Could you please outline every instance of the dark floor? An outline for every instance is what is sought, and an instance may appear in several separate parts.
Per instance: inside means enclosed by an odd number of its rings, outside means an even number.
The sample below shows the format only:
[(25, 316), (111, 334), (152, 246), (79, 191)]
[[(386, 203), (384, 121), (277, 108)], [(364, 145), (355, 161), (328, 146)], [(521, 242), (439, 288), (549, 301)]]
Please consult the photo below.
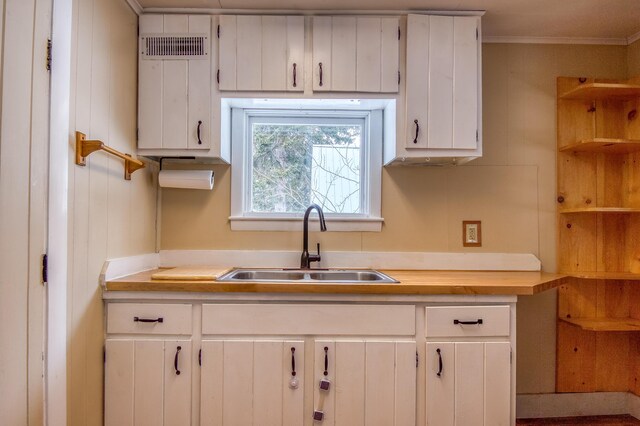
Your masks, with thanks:
[(618, 416), (605, 416), (583, 417), (550, 418), (542, 419), (518, 419), (516, 423), (518, 425), (523, 425), (531, 426), (544, 425), (548, 426), (552, 425), (571, 426), (587, 425), (610, 426), (629, 426), (640, 425), (640, 420), (628, 415), (622, 415)]

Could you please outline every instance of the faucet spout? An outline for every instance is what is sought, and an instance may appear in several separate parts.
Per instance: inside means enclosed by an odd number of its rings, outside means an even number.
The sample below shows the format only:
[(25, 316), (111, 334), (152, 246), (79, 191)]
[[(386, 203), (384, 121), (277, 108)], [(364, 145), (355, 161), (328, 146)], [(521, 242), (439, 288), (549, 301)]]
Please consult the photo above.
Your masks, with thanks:
[(309, 254), (308, 249), (308, 228), (309, 216), (314, 208), (318, 212), (320, 224), (320, 231), (324, 233), (327, 229), (323, 211), (322, 211), (321, 207), (316, 204), (311, 204), (305, 212), (303, 222), (303, 251), (301, 257), (301, 269), (310, 269), (311, 262), (316, 262), (321, 260), (320, 251), (320, 244), (318, 244), (317, 254)]

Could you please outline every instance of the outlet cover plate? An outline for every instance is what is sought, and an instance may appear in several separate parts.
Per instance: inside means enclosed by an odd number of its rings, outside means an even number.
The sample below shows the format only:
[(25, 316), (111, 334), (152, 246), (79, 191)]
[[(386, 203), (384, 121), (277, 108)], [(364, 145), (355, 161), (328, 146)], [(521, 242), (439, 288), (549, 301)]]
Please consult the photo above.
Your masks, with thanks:
[(462, 225), (463, 247), (482, 247), (481, 221), (463, 221)]

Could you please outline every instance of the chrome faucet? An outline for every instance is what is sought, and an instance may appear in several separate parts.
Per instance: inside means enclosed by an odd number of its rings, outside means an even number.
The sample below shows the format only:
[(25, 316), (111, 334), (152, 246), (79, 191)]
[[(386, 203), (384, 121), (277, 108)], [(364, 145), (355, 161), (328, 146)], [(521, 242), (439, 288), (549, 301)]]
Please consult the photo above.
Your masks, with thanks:
[(305, 212), (303, 223), (303, 251), (301, 257), (300, 269), (310, 269), (311, 262), (317, 262), (321, 260), (320, 251), (320, 243), (317, 244), (317, 254), (309, 254), (308, 249), (308, 226), (309, 216), (312, 210), (316, 209), (319, 215), (320, 227), (320, 232), (324, 232), (327, 230), (323, 212), (320, 206), (316, 204), (311, 204)]

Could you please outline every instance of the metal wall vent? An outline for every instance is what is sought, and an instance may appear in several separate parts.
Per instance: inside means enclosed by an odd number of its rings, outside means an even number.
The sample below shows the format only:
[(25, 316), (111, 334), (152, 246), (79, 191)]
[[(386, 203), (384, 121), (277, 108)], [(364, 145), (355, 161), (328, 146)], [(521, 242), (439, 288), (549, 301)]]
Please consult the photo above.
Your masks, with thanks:
[(141, 54), (142, 59), (206, 59), (210, 50), (208, 49), (209, 39), (206, 34), (142, 34), (140, 38)]

